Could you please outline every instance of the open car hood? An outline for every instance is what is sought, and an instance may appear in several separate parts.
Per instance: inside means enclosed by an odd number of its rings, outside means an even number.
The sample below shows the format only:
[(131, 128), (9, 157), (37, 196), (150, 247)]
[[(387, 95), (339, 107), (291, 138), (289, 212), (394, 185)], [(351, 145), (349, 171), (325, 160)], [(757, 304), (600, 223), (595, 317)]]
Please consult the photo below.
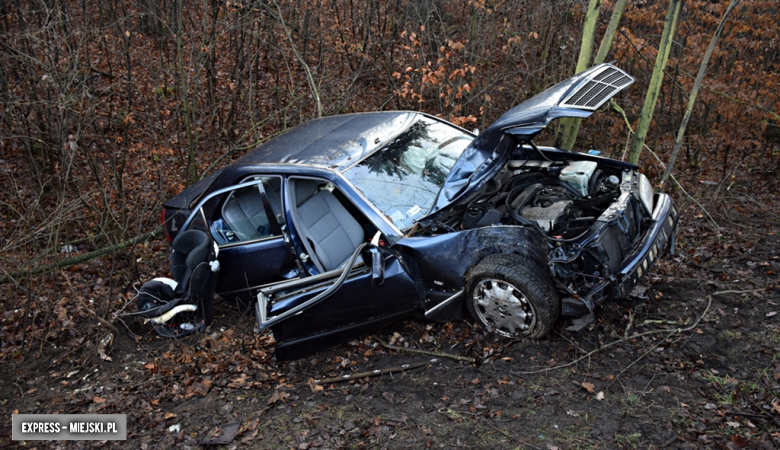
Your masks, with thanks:
[(562, 117), (586, 118), (616, 94), (631, 85), (636, 80), (620, 69), (605, 62), (559, 83), (509, 110), (487, 128), (467, 147), (453, 166), (428, 215), (418, 221), (424, 224), (430, 223), (440, 211), (478, 189), (502, 167), (516, 146), (530, 141), (553, 121)]

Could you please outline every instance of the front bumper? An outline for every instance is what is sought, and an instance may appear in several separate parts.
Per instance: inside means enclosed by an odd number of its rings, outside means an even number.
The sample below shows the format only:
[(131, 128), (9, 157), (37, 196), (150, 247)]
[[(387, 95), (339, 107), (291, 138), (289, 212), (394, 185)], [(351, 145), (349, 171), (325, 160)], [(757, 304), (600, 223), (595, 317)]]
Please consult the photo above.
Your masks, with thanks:
[(678, 211), (671, 198), (666, 194), (658, 193), (655, 199), (655, 207), (653, 213), (653, 223), (633, 253), (627, 258), (627, 262), (617, 275), (618, 283), (615, 293), (617, 297), (627, 297), (642, 277), (646, 274), (661, 255), (668, 245), (673, 248), (678, 219)]

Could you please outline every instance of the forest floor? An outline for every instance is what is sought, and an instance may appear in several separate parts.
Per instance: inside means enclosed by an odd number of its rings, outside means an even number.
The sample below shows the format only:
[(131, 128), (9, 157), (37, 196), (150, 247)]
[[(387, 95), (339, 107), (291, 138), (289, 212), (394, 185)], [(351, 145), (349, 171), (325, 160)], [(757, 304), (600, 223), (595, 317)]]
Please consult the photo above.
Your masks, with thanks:
[[(28, 448), (200, 448), (399, 448), (780, 448), (780, 238), (771, 219), (755, 228), (756, 216), (732, 220), (728, 237), (708, 229), (705, 219), (692, 218), (681, 225), (682, 250), (675, 258), (662, 260), (644, 280), (647, 290), (631, 298), (610, 302), (597, 309), (596, 322), (579, 332), (567, 331), (572, 319), (559, 320), (550, 336), (538, 341), (508, 341), (486, 333), (469, 320), (441, 323), (407, 320), (360, 339), (293, 362), (275, 362), (272, 336), (253, 334), (253, 314), (220, 306), (208, 334), (175, 341), (157, 339), (147, 334), (134, 340), (122, 333), (105, 349), (110, 361), (98, 357), (97, 342), (107, 333), (88, 318), (70, 327), (94, 327), (92, 334), (81, 333), (81, 339), (59, 339), (59, 344), (36, 345), (23, 356), (5, 358), (0, 365), (0, 410), (3, 416), (0, 445)], [(111, 413), (128, 415), (128, 441), (11, 442), (9, 416), (14, 413)], [(381, 343), (473, 358), (476, 363), (385, 348)], [(162, 241), (146, 247), (144, 258), (164, 260), (167, 247)], [(314, 384), (314, 380), (358, 374), (344, 380)], [(378, 376), (360, 376), (367, 371), (396, 369)], [(146, 329), (141, 324), (129, 326), (136, 333)]]

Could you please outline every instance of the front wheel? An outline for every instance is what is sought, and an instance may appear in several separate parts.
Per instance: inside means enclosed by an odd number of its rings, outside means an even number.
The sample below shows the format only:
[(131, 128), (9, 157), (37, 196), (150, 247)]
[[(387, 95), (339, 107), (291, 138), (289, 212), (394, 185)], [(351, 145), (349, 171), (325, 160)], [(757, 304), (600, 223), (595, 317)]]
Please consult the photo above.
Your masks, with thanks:
[(467, 283), (469, 296), (466, 302), (469, 311), (485, 328), (502, 336), (512, 338), (524, 336), (535, 338), (543, 337), (549, 332), (560, 313), (560, 299), (549, 276), (537, 265), (526, 259), (515, 255), (499, 254), (486, 257), (468, 274)]

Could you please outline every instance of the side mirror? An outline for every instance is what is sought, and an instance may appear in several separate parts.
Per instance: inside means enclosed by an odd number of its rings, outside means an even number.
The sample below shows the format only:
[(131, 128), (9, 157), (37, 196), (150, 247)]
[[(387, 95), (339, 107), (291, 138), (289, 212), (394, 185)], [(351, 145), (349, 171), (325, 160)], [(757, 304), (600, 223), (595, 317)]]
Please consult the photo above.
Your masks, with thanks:
[(369, 250), (371, 254), (371, 266), (372, 284), (372, 288), (375, 288), (379, 286), (384, 282), (385, 274), (385, 260), (382, 254), (378, 248), (374, 247)]

